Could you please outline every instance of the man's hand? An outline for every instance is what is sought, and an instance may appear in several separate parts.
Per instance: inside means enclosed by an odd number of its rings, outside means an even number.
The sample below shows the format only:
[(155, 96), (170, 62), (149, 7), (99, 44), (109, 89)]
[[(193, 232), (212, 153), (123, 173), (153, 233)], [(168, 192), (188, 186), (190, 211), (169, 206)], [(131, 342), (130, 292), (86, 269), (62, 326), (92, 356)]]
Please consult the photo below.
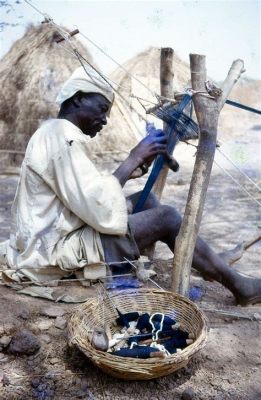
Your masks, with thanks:
[(155, 128), (154, 124), (148, 123), (146, 129), (148, 134), (137, 146), (132, 149), (130, 153), (130, 157), (132, 157), (134, 162), (135, 162), (140, 166), (144, 164), (144, 163), (150, 165), (154, 159), (158, 154), (163, 154), (169, 159), (170, 157), (167, 151), (167, 138), (163, 130)]
[[(171, 160), (171, 156), (167, 153), (167, 138), (164, 132), (160, 129), (156, 129), (153, 124), (147, 124), (146, 130), (147, 128), (148, 135), (137, 144), (131, 151), (128, 157), (119, 167), (114, 173), (123, 187), (128, 179), (138, 177), (138, 170), (136, 174), (135, 170), (145, 164), (150, 166), (153, 161), (158, 154), (164, 155), (167, 160)], [(142, 175), (140, 171), (140, 176)]]

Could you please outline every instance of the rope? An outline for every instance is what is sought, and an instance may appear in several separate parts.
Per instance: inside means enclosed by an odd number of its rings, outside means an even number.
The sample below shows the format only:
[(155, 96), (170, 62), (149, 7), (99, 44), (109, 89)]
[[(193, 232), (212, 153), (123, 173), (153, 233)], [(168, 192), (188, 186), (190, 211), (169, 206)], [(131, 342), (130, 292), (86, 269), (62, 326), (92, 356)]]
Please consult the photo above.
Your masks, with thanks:
[(219, 168), (225, 172), (225, 174), (229, 176), (236, 184), (237, 185), (245, 192), (247, 193), (249, 197), (253, 200), (261, 207), (261, 203), (250, 194), (247, 189), (238, 182), (237, 181), (230, 173), (229, 175), (229, 172), (214, 160), (214, 162)]
[[(135, 80), (147, 90), (155, 97), (158, 98), (159, 95), (155, 92), (153, 91), (146, 85), (143, 82), (133, 75), (125, 68), (107, 53), (99, 46), (79, 30), (79, 34), (82, 36), (94, 46), (101, 52), (118, 66), (125, 72), (126, 72), (128, 76)], [(45, 21), (50, 23), (56, 27), (56, 28), (67, 43), (69, 43), (72, 48), (72, 46), (70, 42), (70, 35), (59, 26), (54, 21), (48, 14), (44, 13), (39, 9), (32, 4), (27, 0), (25, 0), (26, 3), (33, 8), (41, 15), (45, 18)], [(108, 84), (110, 83), (104, 78), (105, 76), (95, 69), (89, 62), (85, 60), (97, 73), (99, 73), (102, 78), (105, 79)], [(79, 55), (83, 58), (84, 60), (83, 56)], [(75, 27), (77, 27), (76, 24)], [(74, 47), (73, 50), (75, 50)], [(80, 54), (79, 51), (78, 54)]]
[(147, 122), (147, 119), (134, 108), (118, 90), (119, 89), (114, 88), (104, 75), (100, 73), (97, 69), (76, 50), (74, 50), (74, 52), (85, 71), (88, 74), (83, 63), (82, 62), (81, 58), (92, 68), (93, 68), (95, 72), (99, 74), (108, 84), (117, 94), (127, 105), (130, 109), (136, 113), (140, 118), (146, 122)]
[(250, 183), (254, 185), (260, 192), (261, 190), (261, 189), (250, 177), (235, 164), (223, 151), (222, 152), (220, 148), (217, 148), (217, 149), (223, 157), (229, 161), (242, 175), (248, 179)]
[(39, 9), (27, 0), (24, 0), (25, 2), (39, 13), (45, 18), (46, 22), (52, 21), (52, 20), (48, 14), (46, 13), (41, 12), (40, 9)]
[[(103, 80), (107, 83), (128, 106), (131, 110), (135, 112), (140, 118), (146, 122), (147, 122), (147, 119), (134, 108), (124, 97), (109, 81), (105, 76), (104, 74), (103, 74), (99, 71), (87, 60), (83, 57), (80, 53), (72, 44), (70, 35), (54, 22), (52, 18), (49, 15), (42, 12), (36, 7), (31, 4), (28, 0), (25, 0), (26, 3), (33, 8), (44, 17), (46, 22), (48, 22), (54, 26), (63, 38), (64, 39), (66, 43), (68, 43), (72, 50), (72, 52), (76, 57), (80, 63), (83, 67), (88, 76), (89, 75), (85, 68), (83, 63), (82, 62), (83, 59), (96, 73), (100, 75)], [(148, 89), (155, 96), (157, 95), (148, 88), (140, 81), (140, 83)], [(61, 47), (65, 50), (64, 46)], [(67, 52), (71, 53), (68, 49)]]
[(1, 149), (0, 148), (0, 153), (8, 153), (13, 154), (11, 153), (19, 154), (23, 154), (24, 156), (25, 152), (26, 151), (17, 150)]
[[(76, 278), (74, 279), (56, 279), (48, 281), (38, 281), (40, 282), (32, 281), (24, 281), (18, 282), (20, 281), (4, 282), (0, 282), (1, 287), (2, 286), (11, 285), (34, 285), (39, 286), (39, 287), (61, 282), (65, 283), (72, 282), (86, 282), (90, 281), (92, 284), (92, 282), (96, 282), (100, 279), (92, 280), (91, 280), (83, 278)], [(134, 275), (130, 273), (125, 273), (127, 274), (123, 274), (108, 276), (102, 278), (103, 280), (115, 278), (125, 277), (129, 277), (134, 276)], [(8, 271), (8, 269), (6, 270), (0, 270), (0, 274), (2, 272)], [(37, 269), (35, 268), (31, 268), (27, 267), (29, 268), (23, 268), (24, 269)], [(15, 270), (15, 272), (21, 270), (22, 268), (18, 268), (20, 269)]]
[[(80, 36), (81, 35), (102, 53), (112, 61), (133, 79), (135, 80), (159, 100), (162, 97), (152, 90), (140, 80), (129, 72), (128, 70), (119, 63), (99, 46), (92, 40), (83, 33), (79, 31)], [(34, 9), (40, 14), (44, 17), (46, 22), (49, 22), (55, 26), (61, 34), (65, 41), (71, 45), (70, 40), (70, 35), (55, 23), (51, 17), (47, 14), (43, 12), (32, 4), (27, 0), (25, 2)], [(261, 111), (256, 109), (231, 100), (226, 100), (226, 103), (235, 107), (237, 107), (254, 113), (261, 114)], [(102, 78), (109, 84), (108, 80), (106, 80), (104, 75), (103, 75), (92, 66), (91, 67), (99, 73)], [(208, 93), (204, 93), (200, 91), (192, 94), (199, 94), (208, 96)], [(191, 73), (198, 74), (200, 72), (192, 71)], [(116, 93), (123, 98), (122, 95), (118, 92)], [(136, 111), (131, 105), (130, 109)], [(142, 119), (146, 120), (142, 115)], [(75, 27), (79, 30), (76, 24)], [(88, 62), (89, 66), (91, 64)], [(110, 84), (111, 87), (115, 90)]]
[[(216, 160), (214, 160), (215, 164), (228, 176), (243, 190), (246, 192), (250, 199), (254, 200), (260, 207), (261, 205), (261, 203), (250, 194), (234, 177), (227, 172), (227, 170), (220, 165), (218, 164)], [(260, 187), (257, 185), (255, 183), (252, 179), (239, 168), (237, 167), (229, 157), (227, 157), (227, 160), (231, 162), (231, 164), (255, 186), (260, 192)], [(187, 144), (194, 147), (197, 148), (199, 147), (186, 141), (183, 142)], [(225, 154), (221, 152), (221, 151), (217, 146), (217, 148), (225, 158), (226, 158)]]
[[(81, 32), (79, 32), (80, 34), (81, 35), (94, 46), (112, 61), (125, 72), (129, 76), (133, 79), (135, 80), (150, 92), (153, 96), (157, 97), (158, 95), (157, 93), (153, 91), (148, 87), (141, 81), (136, 77), (133, 75), (124, 67), (114, 59), (99, 46), (90, 39), (85, 35)], [(78, 29), (76, 25), (75, 27)]]
[[(155, 285), (155, 286), (164, 291), (166, 290), (164, 289), (157, 283), (151, 278), (149, 278), (147, 279)], [(124, 260), (126, 260), (129, 264), (135, 268), (136, 271), (137, 269), (137, 268), (135, 264), (131, 261), (129, 260), (125, 257), (124, 256)]]

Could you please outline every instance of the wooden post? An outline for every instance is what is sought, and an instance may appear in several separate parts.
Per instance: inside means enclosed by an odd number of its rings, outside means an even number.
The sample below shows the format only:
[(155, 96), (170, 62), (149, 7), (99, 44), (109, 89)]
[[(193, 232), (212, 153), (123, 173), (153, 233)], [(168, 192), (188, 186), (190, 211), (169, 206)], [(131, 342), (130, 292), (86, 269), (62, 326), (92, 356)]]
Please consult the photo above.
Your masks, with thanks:
[[(174, 75), (173, 70), (173, 56), (174, 52), (172, 48), (161, 48), (160, 65), (160, 91), (162, 96), (170, 98), (173, 98), (174, 94), (173, 83), (173, 79)], [(153, 187), (152, 191), (157, 197), (160, 201), (162, 195), (166, 180), (169, 169), (167, 165), (164, 165), (161, 170)], [(151, 261), (154, 255), (155, 249), (155, 244), (151, 244), (153, 245), (146, 247), (146, 254)]]
[[(160, 85), (161, 95), (168, 98), (173, 98), (174, 96), (173, 80), (174, 76), (173, 69), (173, 56), (174, 52), (172, 48), (161, 48), (160, 69)], [(153, 188), (153, 192), (158, 198), (160, 200), (162, 195), (166, 180), (169, 169), (167, 165), (164, 165), (155, 183)]]
[[(214, 91), (215, 99), (207, 97), (199, 93), (193, 96), (193, 102), (200, 130), (200, 134), (198, 148), (193, 172), (188, 197), (184, 215), (180, 230), (175, 242), (172, 282), (172, 290), (187, 296), (189, 289), (190, 274), (193, 255), (201, 220), (215, 152), (217, 132), (218, 118), (221, 110), (231, 90), (244, 71), (244, 65), (242, 60), (236, 60), (233, 63), (218, 95)], [(190, 54), (190, 64), (192, 85), (192, 89), (196, 91), (206, 91), (206, 79), (205, 55)]]

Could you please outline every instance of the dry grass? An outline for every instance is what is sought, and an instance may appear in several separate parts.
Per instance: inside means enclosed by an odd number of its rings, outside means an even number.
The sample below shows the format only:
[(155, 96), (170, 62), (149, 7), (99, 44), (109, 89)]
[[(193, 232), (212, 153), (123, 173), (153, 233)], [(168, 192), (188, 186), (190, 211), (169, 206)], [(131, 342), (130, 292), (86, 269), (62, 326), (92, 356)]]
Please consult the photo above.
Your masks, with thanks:
[[(36, 26), (29, 26), (23, 38), (17, 41), (0, 62), (0, 83), (2, 90), (0, 101), (0, 149), (24, 151), (31, 136), (43, 120), (55, 117), (59, 108), (55, 103), (56, 96), (62, 84), (79, 64), (75, 57), (64, 50), (62, 46), (69, 48), (64, 42), (61, 46), (56, 44), (57, 33), (55, 28), (47, 23)], [(132, 58), (124, 64), (124, 68), (151, 90), (149, 91), (119, 67), (111, 74), (111, 78), (119, 84), (119, 91), (137, 111), (145, 116), (145, 112), (136, 99), (130, 97), (133, 94), (156, 103), (156, 99), (152, 92), (160, 92), (159, 81), (160, 49), (152, 47)], [(98, 136), (91, 141), (90, 147), (91, 153), (100, 152), (99, 157), (106, 159), (113, 157), (107, 152), (118, 152), (124, 154), (132, 148), (144, 134), (144, 121), (137, 114), (129, 109), (119, 96), (117, 95), (108, 124)], [(225, 139), (245, 134), (246, 130), (259, 123), (258, 116), (226, 105), (220, 117), (219, 130), (222, 134), (221, 138)], [(258, 95), (260, 91), (261, 82), (247, 79), (243, 79), (237, 84), (230, 98), (260, 109)], [(179, 91), (190, 85), (190, 76), (189, 65), (174, 54), (174, 88)], [(22, 154), (1, 154), (0, 168), (9, 165), (20, 165), (23, 158)], [(93, 62), (92, 58), (88, 50), (74, 37), (73, 41), (78, 50), (84, 57)]]
[[(10, 50), (3, 58), (0, 63), (0, 83), (2, 91), (0, 101), (0, 149), (6, 149), (25, 150), (27, 144), (29, 139), (43, 120), (56, 116), (59, 107), (54, 102), (60, 87), (78, 65), (77, 60), (71, 55), (66, 52), (56, 43), (57, 33), (56, 29), (52, 25), (46, 24), (35, 26), (29, 26), (24, 36), (14, 44)], [(75, 39), (74, 39), (79, 49), (83, 55), (91, 61), (92, 59), (88, 51)], [(8, 155), (10, 161), (14, 162), (18, 161), (16, 157)]]

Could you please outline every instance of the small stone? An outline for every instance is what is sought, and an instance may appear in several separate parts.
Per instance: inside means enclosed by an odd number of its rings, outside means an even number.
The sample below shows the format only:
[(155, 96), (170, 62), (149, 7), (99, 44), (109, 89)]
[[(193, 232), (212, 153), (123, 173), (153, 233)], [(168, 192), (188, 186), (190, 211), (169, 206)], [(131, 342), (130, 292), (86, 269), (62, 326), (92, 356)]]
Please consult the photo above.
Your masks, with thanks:
[(45, 343), (49, 344), (51, 341), (50, 335), (49, 337), (47, 334), (45, 334), (41, 336), (41, 338)]
[(6, 387), (4, 386), (9, 386), (10, 385), (10, 381), (6, 374), (3, 374), (2, 381), (3, 386)]
[(83, 391), (87, 391), (89, 387), (89, 386), (87, 382), (82, 382), (81, 386), (81, 390)]
[(23, 309), (18, 313), (18, 317), (24, 320), (28, 320), (30, 317), (30, 313), (28, 309)]
[(54, 357), (55, 358), (51, 358), (50, 360), (50, 364), (53, 364), (51, 365), (59, 363), (61, 361), (59, 359)]
[(59, 370), (57, 369), (58, 370), (53, 370), (48, 372), (48, 373), (45, 374), (45, 379), (51, 380), (53, 383), (53, 385), (59, 380), (60, 376), (60, 368)]
[(38, 378), (34, 378), (33, 380), (32, 378), (31, 385), (33, 388), (37, 388), (38, 387), (40, 383), (40, 379)]
[(9, 345), (11, 341), (11, 337), (9, 336), (2, 336), (0, 339), (0, 345), (4, 348), (5, 348)]
[(38, 339), (33, 333), (28, 330), (24, 329), (24, 330), (19, 331), (16, 335), (12, 337), (9, 347), (9, 351), (11, 354), (20, 355), (29, 355), (33, 354), (40, 349), (40, 343)]
[(189, 387), (190, 388), (186, 388), (183, 392), (181, 396), (181, 399), (184, 400), (191, 400), (195, 399), (195, 393), (193, 389)]
[(47, 372), (44, 376), (45, 379), (55, 379), (56, 377), (56, 372), (54, 371), (51, 371)]
[(37, 323), (37, 327), (42, 331), (44, 330), (48, 330), (53, 324), (52, 321), (48, 320), (42, 320)]
[(55, 324), (54, 322), (55, 327), (56, 327), (63, 330), (67, 325), (67, 321), (65, 320), (66, 319), (60, 316), (58, 316), (55, 320)]
[(40, 391), (44, 391), (47, 387), (48, 386), (44, 383), (40, 383), (38, 387), (39, 392)]
[(55, 318), (59, 316), (63, 316), (64, 315), (66, 311), (62, 308), (58, 306), (51, 306), (44, 308), (41, 312), (41, 314), (50, 317)]
[(37, 375), (41, 375), (42, 373), (42, 367), (35, 367), (34, 365), (34, 374)]
[(72, 380), (72, 384), (77, 386), (81, 385), (81, 378), (80, 378), (76, 376), (74, 376), (74, 378)]
[(0, 362), (4, 362), (8, 360), (8, 356), (7, 358), (6, 355), (0, 352)]
[(256, 321), (261, 321), (261, 314), (258, 313), (254, 313), (253, 315), (253, 319)]

